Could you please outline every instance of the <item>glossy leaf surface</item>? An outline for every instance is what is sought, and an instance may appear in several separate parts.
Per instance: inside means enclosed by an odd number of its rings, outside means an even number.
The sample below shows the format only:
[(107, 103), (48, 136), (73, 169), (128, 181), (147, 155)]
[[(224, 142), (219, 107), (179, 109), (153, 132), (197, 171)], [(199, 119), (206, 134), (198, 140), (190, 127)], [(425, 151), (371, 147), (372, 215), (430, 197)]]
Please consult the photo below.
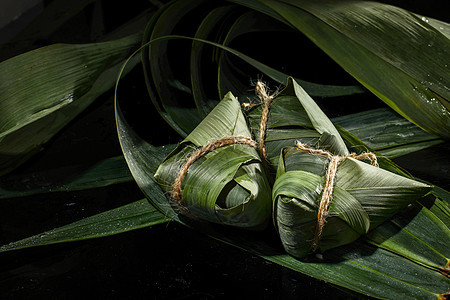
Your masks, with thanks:
[[(265, 12), (276, 17), (282, 16), (289, 23), (308, 37), (362, 84), (404, 117), (432, 133), (448, 139), (450, 135), (449, 113), (448, 109), (450, 97), (448, 83), (449, 73), (449, 57), (450, 41), (447, 36), (430, 24), (428, 19), (396, 7), (374, 2), (360, 1), (344, 1), (334, 2), (325, 0), (321, 1), (280, 1), (264, 0)], [(232, 1), (251, 6), (248, 1)]]
[[(100, 95), (112, 87), (125, 56), (129, 53), (130, 49), (138, 44), (141, 35), (134, 35), (119, 40), (95, 44), (75, 45), (58, 44), (38, 49), (15, 57), (0, 63), (0, 174), (6, 173), (19, 165), (36, 152), (41, 150), (42, 145), (46, 142), (71, 120), (82, 111)], [(132, 67), (136, 63), (135, 59), (128, 67)]]

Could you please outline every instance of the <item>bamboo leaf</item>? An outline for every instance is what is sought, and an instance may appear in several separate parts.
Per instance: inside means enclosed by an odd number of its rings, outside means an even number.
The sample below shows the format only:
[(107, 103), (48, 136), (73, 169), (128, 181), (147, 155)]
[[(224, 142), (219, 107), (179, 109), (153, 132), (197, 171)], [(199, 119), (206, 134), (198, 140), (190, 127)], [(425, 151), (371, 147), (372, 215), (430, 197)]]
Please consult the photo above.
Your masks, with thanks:
[(225, 136), (243, 136), (251, 138), (251, 133), (247, 126), (244, 116), (241, 111), (239, 102), (237, 100), (230, 92), (224, 98), (206, 118), (197, 126), (196, 130), (190, 133), (185, 140), (190, 142), (197, 146), (204, 145), (214, 140), (217, 140)]
[[(119, 40), (101, 43), (81, 45), (69, 45), (59, 44), (38, 49), (4, 61), (0, 65), (0, 175), (13, 169), (39, 150), (41, 146), (100, 95), (113, 86), (123, 58), (139, 41), (139, 35), (134, 35)], [(129, 65), (128, 71), (138, 61), (134, 60)]]
[(34, 236), (5, 245), (0, 247), (0, 252), (15, 250), (58, 243), (75, 241), (102, 237), (121, 233), (170, 221), (171, 220), (163, 215), (150, 204), (148, 203), (147, 199), (143, 199), (84, 219)]
[[(276, 96), (272, 102), (267, 124), (267, 137), (266, 144), (269, 161), (276, 167), (278, 163), (278, 159), (280, 152), (283, 147), (295, 145), (297, 140), (310, 145), (323, 144), (327, 146), (330, 151), (344, 155), (349, 153), (346, 146), (333, 124), (314, 101), (293, 78), (289, 78), (287, 86)], [(262, 106), (257, 106), (248, 112), (249, 122), (253, 131), (255, 132), (255, 136), (259, 137), (259, 123), (261, 118)]]
[[(257, 152), (252, 146), (232, 144), (208, 153), (190, 167), (182, 186), (182, 203), (192, 214), (201, 219), (217, 223), (241, 227), (257, 228), (266, 224), (270, 216), (271, 209), (270, 188), (262, 162)], [(240, 108), (240, 104), (232, 94), (228, 93), (224, 98), (167, 158), (158, 169), (155, 175), (158, 184), (167, 192), (171, 192), (179, 171), (193, 151), (189, 146), (203, 146), (227, 136), (251, 138), (251, 134)]]
[[(279, 20), (275, 21), (273, 18), (269, 18), (254, 11), (250, 11), (241, 15), (230, 28), (222, 45), (227, 46), (235, 39), (245, 34), (259, 32), (269, 33), (271, 32), (292, 30), (292, 29), (280, 26)], [(223, 55), (219, 56), (218, 71), (218, 82), (220, 95), (224, 95), (227, 91), (232, 91), (236, 93), (239, 91), (246, 91), (247, 88), (238, 77), (231, 75), (241, 71), (236, 69), (232, 63), (228, 62), (227, 56)], [(302, 80), (297, 78), (295, 79), (311, 96), (328, 97), (334, 97), (341, 96), (364, 93), (365, 91), (361, 86), (342, 86), (319, 84)], [(265, 74), (283, 84), (285, 83), (288, 76), (278, 72), (266, 70)]]
[(440, 188), (435, 186), (431, 192), (438, 198), (432, 199), (429, 201), (424, 201), (430, 199), (430, 197), (423, 199), (419, 203), (426, 208), (432, 213), (448, 228), (450, 228), (450, 203), (449, 199), (450, 193)]
[(182, 1), (172, 1), (167, 4), (154, 15), (146, 27), (144, 35), (143, 42), (148, 44), (142, 52), (142, 57), (147, 86), (152, 101), (164, 119), (179, 133), (184, 137), (201, 121), (201, 117), (194, 105), (188, 105), (193, 94), (187, 84), (182, 82), (176, 75), (172, 69), (168, 56), (168, 43), (163, 40), (157, 43), (147, 43), (161, 37), (174, 34), (174, 27), (190, 12), (201, 5), (206, 1), (195, 1), (190, 3)]
[[(215, 238), (250, 252), (275, 263), (343, 287), (374, 297), (405, 298), (414, 298), (433, 299), (447, 292), (449, 284), (449, 279), (437, 272), (416, 263), (402, 256), (368, 244), (362, 239), (349, 245), (330, 250), (324, 253), (324, 261), (300, 261), (284, 253), (277, 245), (275, 246), (263, 238), (256, 236), (245, 231), (232, 231), (202, 223), (192, 223), (192, 220), (183, 219), (182, 222)], [(151, 201), (157, 203), (168, 212), (170, 208), (162, 206), (167, 202), (166, 196), (155, 188), (153, 173), (157, 165), (155, 165), (157, 153), (151, 145), (139, 138), (125, 122), (118, 106), (116, 105), (119, 135), (123, 149), (133, 175), (141, 188)], [(314, 160), (309, 159), (314, 165)]]
[[(210, 100), (206, 91), (206, 87), (204, 78), (215, 74), (208, 69), (212, 69), (205, 66), (204, 54), (206, 45), (203, 43), (194, 41), (192, 44), (190, 64), (190, 69), (191, 81), (193, 96), (197, 108), (204, 118), (213, 108), (217, 103), (215, 100)], [(194, 37), (198, 39), (207, 40), (213, 35), (214, 31), (219, 24), (224, 22), (224, 18), (229, 18), (236, 6), (224, 6), (222, 7), (218, 7), (214, 9), (203, 19), (196, 32)], [(226, 92), (231, 91), (231, 89), (227, 89)], [(220, 98), (226, 94), (222, 93)]]
[[(25, 174), (18, 176), (11, 176), (0, 178), (0, 199), (4, 199), (11, 198), (28, 196), (51, 192), (70, 191), (82, 190), (96, 188), (131, 181), (133, 180), (123, 156), (118, 156), (103, 160), (87, 168), (78, 166), (76, 167), (69, 167), (52, 170), (46, 170), (44, 175), (40, 173), (34, 174)], [(33, 180), (37, 178), (39, 178), (36, 183)], [(19, 185), (16, 183), (25, 183)], [(65, 175), (72, 174), (69, 176)]]
[(264, 255), (264, 258), (289, 268), (310, 274), (317, 278), (340, 285), (363, 294), (378, 298), (435, 299), (447, 293), (449, 280), (439, 273), (426, 268), (420, 268), (414, 263), (385, 250), (372, 247), (358, 242), (346, 247), (337, 248), (336, 251), (330, 252), (330, 256), (325, 261), (313, 262), (303, 262), (286, 255)]
[(334, 118), (332, 120), (335, 125), (341, 126), (356, 136), (360, 138), (369, 149), (375, 150), (381, 153), (389, 153), (388, 157), (392, 158), (400, 156), (411, 151), (406, 147), (413, 147), (417, 149), (422, 149), (425, 147), (435, 145), (443, 141), (436, 136), (428, 133), (419, 128), (407, 120), (401, 117), (394, 112), (385, 108), (371, 110)]
[(373, 243), (379, 247), (386, 249), (394, 253), (397, 253), (419, 263), (445, 273), (449, 273), (449, 260), (450, 254), (448, 250), (448, 241), (450, 238), (450, 231), (431, 211), (419, 205), (415, 205), (407, 209), (379, 227), (368, 235), (369, 242)]
[(446, 80), (449, 76), (448, 63), (450, 44), (449, 38), (424, 21), (413, 14), (399, 8), (374, 2), (350, 1), (331, 2), (327, 1), (267, 1), (262, 2), (280, 15), (296, 28), (304, 33), (347, 71), (366, 87), (400, 114), (429, 132), (449, 139), (450, 133), (448, 102), (450, 95)]
[[(145, 31), (143, 42), (146, 46), (142, 54), (143, 65), (149, 94), (155, 106), (161, 115), (180, 135), (185, 136), (199, 123), (201, 119), (217, 102), (217, 95), (207, 97), (201, 90), (199, 83), (211, 79), (206, 75), (198, 73), (200, 60), (194, 57), (199, 57), (204, 48), (197, 42), (207, 37), (214, 28), (209, 28), (217, 23), (223, 26), (223, 22), (219, 22), (220, 16), (229, 17), (234, 9), (224, 6), (218, 7), (202, 19), (201, 16), (205, 14), (205, 7), (211, 9), (207, 2), (202, 0), (188, 2), (182, 1), (174, 1), (170, 2), (157, 12), (149, 23)], [(178, 62), (176, 65), (178, 70), (183, 69), (185, 65), (182, 57), (191, 53), (191, 78), (186, 77), (189, 68), (177, 73), (171, 62), (172, 47), (163, 39), (158, 38), (170, 35), (187, 36), (194, 35), (184, 27), (175, 25), (184, 22), (188, 15), (198, 11), (201, 23), (192, 25), (196, 29), (193, 47), (180, 47), (176, 49), (176, 56), (172, 60)], [(226, 46), (238, 33), (234, 32), (229, 35), (226, 41), (221, 46), (221, 41), (213, 39), (208, 43), (239, 57), (277, 82), (284, 83), (289, 76), (237, 51), (231, 51)], [(307, 89), (311, 87), (311, 91), (316, 95), (325, 96), (345, 95), (363, 92), (360, 87), (334, 86), (317, 84), (301, 81)], [(219, 77), (218, 84), (221, 92), (223, 69), (227, 64), (222, 64), (222, 59), (219, 59), (218, 67)], [(228, 89), (237, 95), (245, 95), (247, 89), (242, 90), (243, 85), (239, 84), (238, 90)], [(227, 82), (233, 81), (235, 83), (239, 81), (227, 76)], [(157, 44), (150, 41), (159, 39)], [(204, 80), (199, 80), (201, 75)], [(206, 107), (201, 104), (207, 103)]]
[[(392, 163), (389, 159), (398, 157), (443, 143), (444, 141), (431, 134), (426, 133), (416, 126), (410, 126), (411, 124), (406, 120), (397, 116), (390, 111), (382, 109), (380, 110), (371, 110), (364, 113), (353, 114), (333, 119), (333, 121), (342, 137), (358, 152), (363, 151), (369, 151), (375, 153), (378, 157), (379, 164), (384, 168), (399, 174), (399, 168)], [(361, 135), (363, 140), (359, 139), (354, 133), (362, 134), (359, 131), (366, 132), (366, 135)], [(371, 119), (370, 111), (379, 117), (377, 119)], [(340, 126), (337, 124), (344, 124), (346, 128)]]
[(154, 175), (159, 165), (163, 160), (165, 156), (173, 150), (174, 145), (167, 145), (159, 147), (155, 147), (141, 139), (128, 124), (124, 117), (116, 100), (115, 105), (117, 130), (123, 153), (129, 168), (136, 182), (144, 194), (152, 203), (156, 207), (166, 216), (179, 221), (177, 215), (169, 205), (163, 192), (159, 187), (154, 180)]
[[(323, 229), (319, 245), (322, 251), (352, 242), (361, 235), (374, 228), (392, 216), (402, 208), (415, 201), (430, 191), (432, 187), (372, 166), (351, 158), (347, 158), (337, 167), (336, 180), (331, 205), (328, 211), (327, 222)], [(275, 202), (274, 218), (279, 230), (281, 239), (287, 252), (296, 257), (305, 257), (311, 249), (316, 227), (320, 196), (325, 180), (323, 179), (328, 163), (328, 158), (320, 156), (311, 159), (310, 154), (302, 150), (286, 148), (282, 153), (273, 190), (273, 198)], [(293, 192), (300, 188), (303, 192), (297, 193)], [(297, 179), (292, 181), (291, 176)], [(304, 186), (307, 181), (310, 185)], [(341, 222), (345, 221), (346, 225)]]

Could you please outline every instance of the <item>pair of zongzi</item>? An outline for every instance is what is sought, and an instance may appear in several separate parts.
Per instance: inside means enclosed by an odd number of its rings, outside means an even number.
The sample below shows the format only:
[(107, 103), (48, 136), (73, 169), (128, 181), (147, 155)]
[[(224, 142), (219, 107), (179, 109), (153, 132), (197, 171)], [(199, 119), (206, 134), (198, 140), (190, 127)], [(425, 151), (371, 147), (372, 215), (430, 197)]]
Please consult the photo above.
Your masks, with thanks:
[[(401, 209), (428, 193), (432, 187), (371, 165), (363, 160), (367, 159), (373, 163), (374, 156), (356, 156), (350, 153), (335, 127), (310, 97), (293, 79), (289, 79), (288, 86), (275, 97), (266, 95), (261, 98), (270, 97), (270, 115), (261, 107), (257, 106), (249, 111), (246, 119), (237, 100), (230, 92), (178, 146), (162, 163), (155, 175), (155, 179), (165, 191), (171, 192), (170, 201), (175, 211), (193, 218), (221, 224), (247, 228), (264, 228), (272, 218), (284, 247), (289, 254), (301, 258), (313, 251), (322, 251), (350, 243), (380, 224)], [(253, 135), (265, 139), (261, 144), (252, 139)], [(266, 126), (260, 126), (262, 117)]]

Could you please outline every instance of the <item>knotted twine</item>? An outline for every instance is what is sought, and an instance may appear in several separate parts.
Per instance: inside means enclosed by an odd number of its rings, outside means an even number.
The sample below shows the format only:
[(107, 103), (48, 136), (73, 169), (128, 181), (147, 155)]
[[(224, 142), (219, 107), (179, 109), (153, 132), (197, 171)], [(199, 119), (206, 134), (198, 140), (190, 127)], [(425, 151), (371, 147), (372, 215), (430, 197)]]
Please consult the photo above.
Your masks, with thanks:
[(276, 94), (269, 95), (266, 86), (263, 82), (258, 81), (256, 85), (256, 93), (264, 105), (261, 118), (259, 136), (259, 143), (249, 137), (241, 136), (227, 136), (214, 141), (194, 151), (180, 169), (173, 184), (171, 196), (172, 200), (181, 213), (193, 217), (189, 212), (187, 208), (182, 205), (182, 190), (181, 188), (183, 180), (189, 168), (195, 161), (209, 153), (219, 148), (235, 144), (243, 144), (248, 145), (256, 149), (259, 153), (263, 162), (266, 163), (266, 149), (264, 141), (267, 128), (267, 122), (269, 113), (270, 105)]
[(356, 153), (352, 153), (345, 156), (334, 155), (327, 151), (319, 149), (314, 149), (300, 142), (297, 142), (297, 147), (302, 150), (307, 152), (313, 154), (321, 155), (329, 158), (330, 160), (326, 173), (326, 179), (325, 184), (320, 202), (317, 218), (317, 222), (315, 230), (314, 238), (312, 246), (312, 250), (315, 251), (319, 248), (319, 243), (326, 220), (328, 213), (328, 209), (331, 203), (337, 169), (339, 164), (349, 157), (353, 158), (357, 160), (363, 160), (365, 159), (370, 160), (373, 166), (378, 166), (376, 155), (370, 152), (357, 155)]
[(267, 87), (262, 81), (258, 81), (256, 85), (256, 91), (258, 96), (261, 100), (264, 105), (262, 112), (260, 123), (259, 138), (258, 150), (263, 161), (266, 162), (267, 151), (265, 145), (265, 138), (270, 109), (270, 105), (275, 96), (276, 96), (277, 92), (273, 94), (269, 95)]

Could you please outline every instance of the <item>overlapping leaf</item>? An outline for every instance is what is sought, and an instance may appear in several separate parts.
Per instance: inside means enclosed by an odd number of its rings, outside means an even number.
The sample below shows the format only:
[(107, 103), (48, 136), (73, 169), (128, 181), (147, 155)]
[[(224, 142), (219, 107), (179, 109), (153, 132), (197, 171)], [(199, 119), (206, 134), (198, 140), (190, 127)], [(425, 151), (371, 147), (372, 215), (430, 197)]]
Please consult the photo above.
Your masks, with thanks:
[[(398, 244), (390, 243), (376, 244), (381, 241), (372, 240), (369, 245), (363, 238), (349, 245), (325, 252), (323, 261), (313, 261), (303, 262), (286, 254), (268, 241), (239, 231), (229, 231), (210, 226), (206, 223), (194, 224), (194, 228), (225, 242), (244, 249), (273, 262), (364, 294), (376, 297), (407, 297), (435, 298), (445, 293), (449, 285), (449, 279), (440, 273), (444, 269), (442, 263), (448, 254), (440, 248), (441, 254), (436, 254), (436, 246), (434, 241), (428, 241), (425, 252), (421, 253), (424, 249), (416, 244), (425, 242), (418, 238), (406, 239), (406, 241), (415, 245), (412, 251), (407, 251)], [(137, 163), (154, 150), (146, 152), (145, 149), (150, 150), (151, 146), (130, 132), (130, 128), (121, 121), (118, 128), (126, 128), (127, 134), (121, 134), (121, 140), (123, 149), (133, 173), (139, 184), (153, 203), (167, 202), (166, 197), (162, 201), (157, 194), (151, 193), (154, 182), (149, 164)], [(425, 213), (426, 218), (431, 216), (430, 212), (434, 211), (433, 215), (448, 221), (448, 203), (439, 199), (434, 199), (419, 214)], [(419, 230), (415, 235), (422, 236), (428, 233), (426, 228), (418, 226)], [(418, 215), (416, 211), (405, 211), (406, 216), (411, 219)], [(389, 238), (395, 240), (396, 234), (405, 234), (405, 231), (389, 232)], [(437, 231), (441, 230), (441, 234), (446, 235), (445, 228), (437, 226)], [(417, 224), (421, 224), (421, 217), (417, 217)], [(119, 111), (118, 116), (120, 121), (121, 115)], [(399, 247), (390, 247), (394, 244)], [(388, 239), (384, 236), (383, 241)], [(446, 195), (444, 191), (442, 198)]]
[[(450, 135), (450, 114), (448, 110), (450, 97), (448, 83), (449, 74), (450, 41), (446, 35), (433, 24), (439, 22), (447, 27), (446, 23), (438, 21), (430, 23), (427, 18), (418, 16), (399, 8), (375, 2), (359, 1), (295, 1), (287, 0), (281, 1), (266, 0), (258, 1), (258, 5), (252, 1), (232, 1), (256, 8), (276, 18), (281, 17), (307, 36), (361, 83), (400, 114), (429, 132), (448, 139)], [(266, 6), (263, 10), (261, 3)]]
[[(352, 145), (354, 150), (375, 151), (382, 155), (392, 159), (413, 152), (435, 145), (442, 143), (443, 140), (434, 135), (427, 133), (407, 120), (401, 117), (393, 111), (386, 108), (380, 108), (334, 118), (331, 120), (337, 127), (344, 139)], [(361, 143), (352, 143), (351, 139), (346, 137), (344, 133), (340, 130), (342, 127), (349, 132), (361, 139)]]
[[(267, 124), (268, 128), (266, 142), (268, 157), (272, 164), (276, 166), (281, 149), (286, 146), (293, 146), (297, 140), (310, 145), (322, 145), (335, 154), (346, 155), (348, 151), (346, 146), (332, 122), (326, 116), (317, 105), (314, 101), (294, 79), (289, 78), (286, 88), (277, 95), (272, 102)], [(251, 110), (248, 114), (250, 124), (256, 136), (259, 136), (259, 126), (262, 108), (259, 106)]]
[[(322, 251), (352, 242), (356, 239), (392, 216), (399, 210), (418, 199), (430, 191), (431, 187), (356, 160), (348, 158), (339, 165), (336, 175), (336, 182), (333, 192), (333, 196), (326, 223), (319, 244)], [(317, 220), (317, 214), (320, 196), (325, 182), (324, 176), (329, 162), (329, 158), (319, 155), (312, 155), (302, 150), (294, 148), (285, 148), (282, 153), (273, 190), (274, 206), (276, 221), (284, 246), (288, 252), (297, 257), (304, 257), (311, 251)]]
[[(450, 221), (447, 192), (435, 188), (433, 193), (441, 198), (431, 196), (421, 200), (420, 207), (416, 205), (374, 230), (367, 240), (362, 238), (350, 245), (327, 251), (323, 261), (302, 262), (286, 254), (278, 247), (259, 237), (247, 236), (245, 232), (230, 232), (206, 225), (195, 227), (214, 237), (249, 251), (273, 262), (367, 295), (383, 298), (411, 298), (436, 299), (449, 291), (449, 279), (442, 274), (448, 274), (448, 259), (449, 255), (446, 245)], [(150, 201), (172, 218), (180, 221), (169, 205), (166, 197), (154, 180), (154, 174), (158, 165), (174, 145), (158, 148), (141, 139), (129, 126), (117, 106), (116, 115), (120, 141), (127, 161), (134, 178)], [(350, 121), (338, 119), (337, 124), (342, 121), (349, 130), (357, 135), (374, 149), (389, 151), (397, 155), (409, 147), (410, 141), (414, 141), (413, 146), (423, 147), (439, 141), (434, 136), (424, 135), (404, 123), (407, 134), (402, 141), (401, 131), (396, 131), (397, 123), (391, 123), (386, 127), (382, 127), (376, 121), (354, 126), (361, 121)], [(134, 224), (115, 220), (128, 217), (118, 208), (117, 213), (105, 214), (103, 219), (106, 223), (95, 226), (97, 219), (83, 230), (81, 236), (76, 224), (67, 232), (56, 230), (49, 234), (0, 248), (5, 251), (18, 248), (101, 236), (103, 231), (108, 234), (112, 234), (145, 226), (150, 226), (152, 222), (141, 221), (138, 213), (129, 220)], [(198, 107), (175, 101), (173, 107), (169, 107), (170, 116), (174, 127), (178, 126), (176, 120), (182, 124), (195, 123), (185, 109), (209, 112), (209, 108), (204, 109), (203, 105), (209, 100), (199, 101)], [(269, 130), (268, 137), (277, 140), (279, 135), (282, 139), (301, 137), (307, 138), (306, 131), (301, 132), (280, 126), (276, 137)], [(268, 14), (289, 25), (285, 17), (260, 2), (246, 1), (245, 5)], [(152, 22), (160, 22), (160, 31), (164, 28), (164, 18), (174, 25), (177, 14), (167, 14), (160, 20), (161, 12)], [(168, 82), (191, 97), (189, 87), (176, 79)], [(151, 208), (140, 201), (132, 205), (135, 212), (145, 207), (144, 212)], [(379, 139), (375, 132), (384, 133), (386, 128), (394, 134)], [(437, 29), (444, 24), (429, 18), (429, 24)], [(315, 142), (320, 138), (316, 127), (310, 127), (316, 131), (309, 141)], [(163, 97), (157, 104), (164, 116), (166, 112), (162, 108), (166, 103)], [(157, 222), (163, 222), (167, 220), (162, 214), (155, 213)], [(343, 137), (348, 142), (354, 138), (348, 135)], [(167, 54), (160, 48), (159, 55)], [(391, 116), (393, 121), (399, 119), (395, 116)], [(144, 53), (143, 58), (148, 57), (148, 53)], [(312, 126), (314, 122), (309, 122), (307, 126)], [(349, 144), (358, 146), (358, 142)], [(338, 128), (340, 134), (345, 132)], [(178, 10), (183, 7), (179, 3)]]
[[(163, 118), (178, 132), (184, 137), (189, 133), (222, 97), (224, 93), (231, 91), (239, 97), (248, 94), (248, 90), (240, 79), (232, 77), (228, 71), (233, 68), (221, 54), (216, 55), (218, 60), (217, 64), (212, 68), (217, 68), (217, 72), (208, 72), (203, 68), (199, 68), (206, 58), (199, 59), (204, 49), (204, 45), (194, 41), (192, 47), (181, 44), (175, 50), (165, 41), (148, 44), (146, 48), (142, 53), (142, 60), (149, 94), (155, 106)], [(252, 14), (235, 12), (236, 8), (229, 5), (222, 6), (203, 0), (195, 1), (173, 1), (164, 6), (152, 19), (149, 23), (144, 34), (144, 44), (161, 37), (171, 35), (195, 36), (198, 40), (208, 38), (213, 44), (226, 45), (235, 38), (245, 33), (254, 30), (261, 31), (260, 27), (242, 29), (242, 20), (252, 20)], [(316, 95), (325, 96), (347, 95), (362, 92), (361, 87), (349, 87), (322, 85), (301, 81), (307, 91), (311, 86), (311, 92)], [(242, 59), (274, 80), (283, 84), (289, 76), (237, 51)], [(204, 83), (211, 83), (211, 73), (218, 76), (219, 95), (205, 93)], [(229, 26), (219, 20), (230, 19), (237, 20)], [(194, 25), (188, 15), (199, 13)], [(176, 26), (185, 22), (189, 22), (191, 26)], [(216, 36), (226, 36), (224, 40)], [(228, 32), (220, 27), (229, 28)], [(209, 8), (210, 14), (205, 13)], [(186, 55), (187, 59), (183, 60)]]
[[(195, 217), (217, 223), (241, 227), (260, 227), (266, 224), (270, 218), (271, 208), (270, 188), (264, 167), (256, 149), (248, 145), (233, 144), (223, 147), (206, 154), (190, 167), (182, 187), (182, 203)], [(167, 158), (161, 165), (154, 176), (166, 192), (171, 192), (176, 176), (186, 160), (193, 153), (192, 145), (196, 147), (204, 146), (223, 137), (236, 136), (251, 138), (251, 134), (240, 108), (240, 104), (232, 94), (228, 93), (224, 98)]]
[[(101, 43), (80, 45), (70, 45), (58, 44), (42, 48), (18, 56), (5, 61), (0, 64), (0, 175), (10, 171), (40, 149), (41, 145), (46, 142), (65, 125), (83, 110), (99, 96), (114, 85), (116, 77), (125, 56), (129, 53), (130, 49), (139, 43), (140, 35), (134, 35), (119, 40)], [(135, 64), (136, 60), (128, 66), (130, 67)]]

